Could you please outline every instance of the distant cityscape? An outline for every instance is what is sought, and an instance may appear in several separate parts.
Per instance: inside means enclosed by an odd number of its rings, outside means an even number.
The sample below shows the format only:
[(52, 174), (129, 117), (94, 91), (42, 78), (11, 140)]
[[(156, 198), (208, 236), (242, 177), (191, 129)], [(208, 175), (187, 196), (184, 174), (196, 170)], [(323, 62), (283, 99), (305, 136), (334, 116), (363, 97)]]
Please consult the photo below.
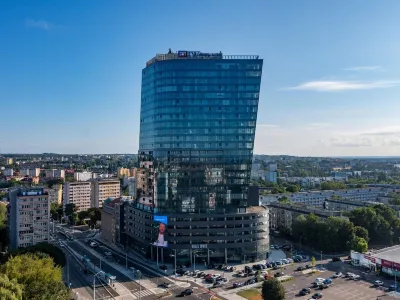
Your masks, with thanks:
[[(64, 293), (72, 293), (74, 299), (132, 299), (186, 296), (209, 300), (211, 296), (230, 299), (229, 290), (244, 286), (252, 286), (263, 280), (265, 289), (272, 279), (277, 277), (277, 288), (288, 289), (280, 284), (295, 278), (292, 273), (284, 274), (284, 265), (311, 262), (296, 268), (316, 273), (315, 256), (320, 255), (320, 272), (327, 258), (334, 257), (338, 260), (346, 253), (351, 265), (389, 276), (398, 276), (399, 256), (378, 256), (386, 251), (400, 251), (400, 157), (309, 157), (253, 155), (263, 61), (258, 55), (228, 55), (190, 51), (169, 52), (150, 58), (142, 72), (142, 87), (139, 147), (138, 154), (0, 154), (0, 198), (2, 207), (1, 248), (4, 255), (18, 251), (44, 251), (55, 257), (59, 250), (66, 259), (63, 270)], [(219, 275), (206, 273), (205, 269), (217, 269), (224, 272)], [(225, 277), (225, 272), (234, 272), (240, 265), (243, 269)], [(204, 289), (206, 293), (196, 294), (195, 289)], [(227, 289), (227, 281), (233, 282), (231, 289)], [(324, 280), (323, 288), (333, 282)]]

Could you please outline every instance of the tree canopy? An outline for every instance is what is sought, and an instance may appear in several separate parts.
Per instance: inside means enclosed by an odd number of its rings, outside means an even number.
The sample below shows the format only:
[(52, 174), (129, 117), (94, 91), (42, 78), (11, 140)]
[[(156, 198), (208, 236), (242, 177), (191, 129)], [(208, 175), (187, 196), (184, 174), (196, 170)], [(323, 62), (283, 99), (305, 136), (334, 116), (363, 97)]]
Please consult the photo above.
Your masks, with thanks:
[(17, 283), (16, 279), (10, 280), (6, 275), (2, 274), (0, 274), (0, 299), (5, 300), (22, 300), (22, 287), (21, 285)]
[(343, 182), (329, 181), (327, 182), (322, 182), (320, 185), (321, 189), (324, 190), (334, 190), (345, 189), (347, 188), (345, 184)]
[(18, 255), (10, 258), (7, 262), (0, 267), (1, 273), (23, 286), (23, 299), (44, 300), (67, 300), (70, 296), (70, 290), (66, 288), (62, 282), (62, 276), (61, 267), (55, 266), (51, 257), (44, 257), (37, 254), (28, 253), (26, 254)]
[(320, 218), (312, 214), (306, 216), (302, 215), (299, 216), (293, 221), (291, 235), (303, 244), (325, 252), (339, 252), (351, 249), (355, 235), (354, 225), (346, 218), (334, 217), (330, 217), (326, 219)]
[(264, 281), (262, 285), (262, 296), (263, 300), (284, 300), (285, 298), (285, 290), (283, 286), (276, 278), (272, 277)]
[[(400, 232), (400, 220), (397, 216), (395, 211), (391, 208), (385, 205), (378, 204), (373, 206), (367, 207), (358, 208), (350, 211), (349, 216), (350, 221), (356, 225), (365, 228), (368, 232), (368, 236), (371, 244), (391, 245), (395, 242), (399, 242)], [(366, 238), (360, 235), (361, 237)]]

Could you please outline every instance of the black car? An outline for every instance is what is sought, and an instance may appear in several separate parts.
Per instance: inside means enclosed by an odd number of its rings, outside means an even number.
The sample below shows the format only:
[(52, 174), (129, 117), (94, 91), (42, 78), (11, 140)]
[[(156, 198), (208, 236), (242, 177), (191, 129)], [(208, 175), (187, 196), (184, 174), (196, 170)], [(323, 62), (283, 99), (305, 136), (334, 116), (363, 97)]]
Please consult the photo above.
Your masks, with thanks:
[(193, 290), (191, 289), (187, 289), (181, 292), (181, 296), (191, 295), (193, 292)]
[(307, 288), (303, 288), (299, 293), (300, 296), (304, 296), (311, 293), (311, 289)]
[(232, 287), (235, 288), (237, 288), (243, 286), (243, 283), (241, 282), (236, 282), (238, 283), (234, 283)]
[(319, 287), (320, 291), (321, 290), (325, 289), (329, 287), (330, 286), (326, 284), (323, 284), (319, 285)]
[(332, 260), (332, 262), (337, 262), (341, 261), (341, 258), (339, 257), (333, 257)]
[(280, 277), (284, 275), (284, 273), (282, 272), (278, 272), (274, 274), (274, 277)]
[(162, 265), (159, 267), (161, 270), (165, 270), (164, 271), (168, 269), (166, 265)]
[(209, 270), (210, 269), (214, 269), (215, 267), (215, 265), (213, 264), (211, 264), (207, 266)]
[(304, 269), (304, 267), (300, 266), (295, 270), (298, 271), (303, 271)]
[(306, 264), (305, 267), (305, 269), (309, 269), (313, 267), (312, 266), (308, 264)]
[(182, 269), (178, 269), (177, 271), (176, 269), (176, 274), (181, 275), (182, 275), (186, 272)]

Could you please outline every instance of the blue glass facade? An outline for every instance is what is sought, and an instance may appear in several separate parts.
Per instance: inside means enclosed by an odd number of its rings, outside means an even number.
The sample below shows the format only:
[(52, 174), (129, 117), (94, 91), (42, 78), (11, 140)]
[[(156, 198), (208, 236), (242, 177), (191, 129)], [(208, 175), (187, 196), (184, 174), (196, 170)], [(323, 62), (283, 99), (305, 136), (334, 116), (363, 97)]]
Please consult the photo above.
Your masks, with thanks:
[(154, 190), (152, 209), (158, 213), (230, 213), (239, 211), (247, 206), (247, 188), (249, 184), (255, 134), (263, 60), (256, 57), (232, 57), (228, 59), (222, 55), (208, 58), (179, 58), (177, 54), (164, 55), (162, 59), (153, 59), (142, 72), (142, 84), (139, 153), (141, 161), (151, 161), (155, 177), (150, 180)]

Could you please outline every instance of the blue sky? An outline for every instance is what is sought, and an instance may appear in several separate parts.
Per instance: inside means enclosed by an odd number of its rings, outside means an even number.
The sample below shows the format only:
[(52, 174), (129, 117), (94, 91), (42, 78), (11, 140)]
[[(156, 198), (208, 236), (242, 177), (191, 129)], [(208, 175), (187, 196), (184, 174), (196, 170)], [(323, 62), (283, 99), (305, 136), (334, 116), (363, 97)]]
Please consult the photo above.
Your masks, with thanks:
[(137, 153), (138, 143), (141, 70), (153, 54), (174, 50), (196, 50), (229, 54), (257, 54), (264, 58), (264, 64), (255, 149), (255, 153), (313, 156), (336, 155), (400, 155), (400, 123), (398, 114), (400, 107), (400, 40), (397, 35), (400, 24), (400, 1), (388, 0), (383, 3), (371, 0), (303, 1), (228, 0), (175, 1), (104, 1), (100, 0), (44, 1), (4, 1), (0, 3), (0, 91), (1, 107), (0, 152), (109, 153)]

